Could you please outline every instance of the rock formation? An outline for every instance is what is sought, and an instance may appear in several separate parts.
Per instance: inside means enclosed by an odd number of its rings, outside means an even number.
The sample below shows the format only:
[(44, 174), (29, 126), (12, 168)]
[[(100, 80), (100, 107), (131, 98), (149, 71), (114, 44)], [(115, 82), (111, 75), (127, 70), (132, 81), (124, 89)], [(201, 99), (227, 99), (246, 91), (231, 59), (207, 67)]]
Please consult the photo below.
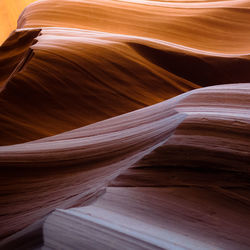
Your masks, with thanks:
[[(25, 8), (18, 20), (17, 27), (3, 43), (0, 49), (0, 154), (1, 190), (0, 208), (1, 248), (6, 249), (31, 249), (42, 244), (42, 227), (45, 234), (44, 247), (54, 249), (48, 239), (54, 233), (48, 234), (50, 218), (57, 218), (60, 214), (91, 213), (97, 217), (104, 213), (117, 219), (116, 223), (123, 227), (122, 220), (140, 221), (131, 228), (130, 234), (137, 232), (154, 237), (159, 233), (163, 239), (177, 235), (173, 242), (184, 249), (250, 249), (250, 218), (249, 214), (250, 192), (250, 73), (250, 3), (246, 0), (214, 1), (200, 1), (60, 0), (38, 0)], [(93, 249), (103, 249), (93, 240)], [(20, 7), (32, 1), (20, 1)], [(59, 219), (53, 231), (60, 227)]]

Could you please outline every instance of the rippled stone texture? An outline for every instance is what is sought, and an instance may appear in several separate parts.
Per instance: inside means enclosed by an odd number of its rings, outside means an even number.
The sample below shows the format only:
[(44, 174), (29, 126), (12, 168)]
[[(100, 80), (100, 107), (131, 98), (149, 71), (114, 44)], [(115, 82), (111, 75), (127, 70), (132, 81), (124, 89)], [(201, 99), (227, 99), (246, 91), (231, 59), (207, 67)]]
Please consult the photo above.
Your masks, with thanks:
[[(0, 164), (1, 180), (0, 185), (1, 247), (13, 249), (17, 247), (25, 249), (41, 244), (41, 229), (46, 217), (57, 208), (66, 209), (76, 206), (83, 206), (96, 200), (89, 208), (96, 212), (96, 204), (100, 204), (103, 210), (114, 209), (118, 219), (126, 215), (128, 220), (138, 219), (156, 228), (164, 228), (163, 234), (170, 230), (179, 235), (185, 234), (188, 240), (204, 241), (203, 249), (210, 245), (227, 249), (249, 249), (249, 232), (250, 218), (247, 212), (249, 208), (250, 138), (250, 58), (249, 54), (250, 24), (249, 0), (214, 1), (130, 1), (40, 0), (29, 5), (19, 17), (16, 30), (7, 38), (7, 25), (5, 35), (7, 39), (0, 48)], [(133, 199), (143, 198), (138, 203), (138, 210), (134, 214)], [(116, 198), (109, 204), (103, 201), (110, 196), (113, 200), (113, 192)], [(170, 214), (164, 221), (159, 220), (159, 214)], [(176, 237), (176, 244), (185, 247), (180, 238)], [(8, 8), (3, 6), (6, 16), (10, 15)], [(148, 194), (156, 197), (151, 204)], [(128, 199), (126, 206), (122, 203), (122, 199)], [(27, 3), (19, 1), (21, 7)], [(124, 206), (124, 210), (119, 210), (119, 206)], [(102, 196), (107, 186), (107, 193)], [(87, 207), (80, 211), (88, 211)]]

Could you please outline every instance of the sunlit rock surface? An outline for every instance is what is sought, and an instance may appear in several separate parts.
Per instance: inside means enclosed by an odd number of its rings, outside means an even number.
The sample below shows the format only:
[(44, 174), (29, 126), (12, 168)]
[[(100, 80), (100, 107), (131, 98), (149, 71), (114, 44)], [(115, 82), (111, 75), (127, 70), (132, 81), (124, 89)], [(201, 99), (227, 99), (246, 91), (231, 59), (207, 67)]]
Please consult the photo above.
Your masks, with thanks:
[[(162, 238), (166, 238), (170, 231), (176, 235), (185, 235), (187, 242), (180, 237), (176, 237), (175, 243), (181, 247), (194, 248), (190, 241), (204, 242), (200, 249), (250, 249), (249, 231), (250, 225), (249, 207), (250, 199), (250, 29), (250, 3), (245, 0), (215, 1), (131, 1), (39, 0), (27, 6), (18, 19), (16, 31), (13, 23), (22, 8), (32, 1), (1, 1), (0, 6), (3, 10), (0, 18), (8, 21), (1, 22), (0, 73), (0, 188), (1, 192), (0, 207), (1, 248), (6, 249), (26, 249), (42, 245), (42, 226), (47, 216), (57, 208), (64, 209), (88, 204), (97, 199), (90, 207), (82, 208), (81, 213), (92, 209), (94, 214), (99, 203), (103, 213), (113, 209), (118, 219), (139, 220), (156, 229), (163, 230)], [(135, 212), (132, 202), (142, 196)], [(104, 198), (110, 196), (112, 201), (106, 203)], [(168, 213), (165, 220), (158, 219)], [(121, 202), (127, 198), (126, 206)], [(155, 198), (151, 203), (150, 195)]]

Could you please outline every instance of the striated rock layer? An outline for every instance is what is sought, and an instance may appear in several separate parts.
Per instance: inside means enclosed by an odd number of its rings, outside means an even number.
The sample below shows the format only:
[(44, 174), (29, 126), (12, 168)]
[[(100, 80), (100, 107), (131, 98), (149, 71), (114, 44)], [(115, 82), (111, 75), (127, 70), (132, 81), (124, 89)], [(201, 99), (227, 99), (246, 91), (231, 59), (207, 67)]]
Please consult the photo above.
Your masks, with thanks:
[[(250, 159), (250, 46), (249, 1), (243, 0), (217, 1), (133, 1), (39, 0), (27, 7), (19, 17), (17, 26), (0, 48), (0, 196), (0, 226), (1, 248), (31, 248), (41, 241), (41, 229), (44, 219), (56, 208), (66, 209), (75, 206), (83, 206), (97, 198), (109, 187), (107, 192), (99, 201), (103, 210), (114, 209), (118, 216), (138, 219), (156, 228), (163, 228), (205, 243), (204, 248), (212, 246), (224, 249), (246, 249), (250, 247), (249, 235)], [(134, 211), (133, 200), (145, 196), (140, 203), (140, 211)], [(103, 202), (111, 193), (112, 203)], [(158, 219), (165, 214), (170, 214), (162, 221)], [(149, 196), (156, 197), (151, 205)], [(128, 199), (126, 206), (122, 203), (122, 199)], [(119, 214), (119, 205), (125, 208)]]
[[(1, 210), (5, 215), (1, 221), (1, 227), (5, 237), (27, 226), (46, 215), (56, 207), (63, 208), (79, 205), (87, 199), (94, 196), (114, 178), (131, 166), (136, 167), (126, 172), (113, 182), (112, 186), (182, 186), (188, 188), (201, 188), (205, 190), (205, 194), (211, 190), (216, 190), (217, 194), (230, 199), (240, 207), (249, 206), (249, 170), (250, 162), (249, 141), (250, 113), (250, 84), (237, 84), (211, 87), (189, 92), (180, 96), (158, 104), (75, 130), (39, 140), (23, 144), (1, 147), (0, 155), (1, 177), (1, 190), (6, 194), (1, 200)], [(225, 92), (230, 92), (233, 98), (221, 100)], [(246, 214), (242, 214), (242, 221)]]

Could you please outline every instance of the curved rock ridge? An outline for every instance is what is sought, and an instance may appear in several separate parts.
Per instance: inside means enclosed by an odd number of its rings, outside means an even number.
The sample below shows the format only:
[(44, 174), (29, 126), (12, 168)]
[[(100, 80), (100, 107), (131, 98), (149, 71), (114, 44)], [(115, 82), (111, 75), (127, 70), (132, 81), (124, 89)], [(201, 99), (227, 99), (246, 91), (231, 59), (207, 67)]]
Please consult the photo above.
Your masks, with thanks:
[[(40, 0), (33, 3), (27, 7), (21, 15), (18, 21), (18, 28), (37, 27), (60, 27), (77, 28), (131, 35), (154, 38), (160, 39), (198, 49), (215, 52), (228, 53), (249, 53), (249, 21), (249, 1), (245, 0), (235, 1), (217, 1), (207, 2), (201, 1), (193, 3), (183, 3), (178, 2), (170, 3), (167, 1), (134, 1), (90, 0), (63, 0), (59, 2), (56, 0)], [(54, 9), (58, 10), (55, 16)]]
[[(247, 206), (215, 190), (201, 187), (173, 186), (149, 187), (136, 186), (124, 187), (108, 187), (103, 195), (91, 204), (83, 207), (67, 209), (68, 210), (56, 209), (46, 220), (43, 227), (44, 241), (44, 246), (53, 249), (60, 247), (64, 249), (83, 246), (87, 249), (91, 249), (93, 245), (103, 249), (110, 247), (108, 239), (112, 241), (114, 248), (125, 249), (164, 249), (226, 249), (230, 250), (239, 249), (245, 250), (249, 249), (249, 222), (244, 219), (248, 217), (249, 211)], [(171, 173), (163, 175), (166, 177)], [(70, 222), (70, 227), (66, 225)], [(81, 237), (77, 237), (80, 233)]]
[[(188, 1), (176, 0), (162, 1), (138, 0), (30, 0), (1, 0), (0, 27), (0, 41), (9, 36), (0, 48), (0, 226), (0, 249), (32, 249), (42, 243), (42, 227), (46, 218), (56, 209), (55, 215), (81, 213), (93, 209), (95, 217), (103, 213), (130, 221), (138, 220), (157, 238), (157, 232), (164, 241), (166, 231), (172, 230), (177, 242), (171, 242), (184, 249), (188, 248), (201, 249), (249, 249), (250, 164), (250, 4), (248, 0), (192, 0)], [(20, 8), (32, 2), (21, 14), (17, 22), (17, 29), (8, 35), (15, 16)], [(52, 230), (47, 220), (44, 226), (45, 237), (50, 236), (45, 229)], [(44, 238), (46, 247), (51, 247), (49, 238)], [(79, 209), (67, 210), (76, 206), (85, 206)], [(148, 233), (142, 230), (142, 235)]]
[[(195, 88), (212, 85), (215, 81), (219, 83), (250, 82), (250, 74), (248, 70), (250, 64), (249, 55), (238, 55), (213, 53), (207, 54), (181, 46), (174, 45), (163, 41), (135, 36), (121, 35), (77, 29), (61, 28), (25, 29), (17, 30), (5, 43), (2, 47), (2, 65), (8, 65), (2, 80), (3, 89), (0, 93), (1, 107), (0, 121), (1, 127), (1, 145), (7, 145), (29, 141), (56, 134), (141, 108), (164, 100)], [(26, 46), (23, 41), (27, 42)], [(197, 73), (193, 73), (194, 69)]]
[[(176, 111), (187, 115), (184, 121), (179, 125), (174, 134), (166, 143), (156, 149), (151, 153), (135, 164), (134, 168), (130, 169), (118, 177), (112, 184), (112, 186), (191, 186), (211, 188), (223, 193), (239, 202), (249, 205), (249, 173), (250, 169), (249, 134), (250, 113), (248, 108), (250, 104), (249, 93), (249, 84), (244, 85), (241, 84), (237, 85), (224, 85), (205, 88), (197, 90), (179, 102), (175, 107)], [(226, 97), (230, 94), (230, 99)]]
[[(93, 195), (109, 181), (118, 175), (123, 170), (127, 168), (161, 144), (172, 134), (174, 129), (183, 119), (185, 115), (177, 114), (171, 110), (167, 109), (157, 112), (154, 107), (151, 111), (149, 107), (147, 112), (143, 111), (136, 111), (125, 120), (121, 117), (113, 118), (115, 120), (108, 120), (96, 125), (101, 127), (101, 131), (91, 125), (82, 131), (71, 132), (69, 138), (68, 133), (62, 134), (60, 140), (56, 139), (59, 135), (51, 141), (38, 141), (15, 145), (2, 147), (0, 148), (1, 184), (1, 192), (6, 195), (1, 200), (1, 215), (5, 214), (1, 221), (1, 225), (3, 236), (7, 236), (29, 225), (47, 214), (56, 207), (68, 207), (79, 204), (79, 199)], [(77, 133), (77, 138), (71, 137)], [(155, 116), (153, 121), (150, 115)], [(29, 203), (23, 202), (28, 199)]]
[[(126, 114), (54, 136), (31, 142), (15, 145), (0, 147), (1, 191), (5, 196), (1, 200), (1, 212), (2, 216), (1, 225), (4, 237), (10, 235), (42, 218), (56, 207), (65, 208), (81, 204), (85, 199), (93, 196), (123, 171), (132, 166), (140, 166), (152, 169), (162, 167), (171, 167), (173, 172), (186, 168), (198, 173), (202, 170), (222, 175), (223, 171), (231, 178), (238, 176), (236, 184), (227, 184), (223, 181), (213, 184), (213, 179), (209, 185), (217, 188), (223, 188), (222, 192), (240, 202), (249, 203), (248, 193), (240, 194), (241, 188), (245, 192), (249, 186), (246, 181), (249, 177), (250, 156), (249, 149), (249, 138), (250, 116), (249, 112), (250, 104), (250, 84), (232, 84), (205, 88), (191, 91), (169, 100)], [(206, 188), (209, 184), (200, 181), (198, 185)], [(180, 185), (179, 181), (172, 180), (171, 185)], [(222, 98), (226, 94), (230, 94), (232, 98)], [(133, 181), (133, 176), (128, 182)]]

